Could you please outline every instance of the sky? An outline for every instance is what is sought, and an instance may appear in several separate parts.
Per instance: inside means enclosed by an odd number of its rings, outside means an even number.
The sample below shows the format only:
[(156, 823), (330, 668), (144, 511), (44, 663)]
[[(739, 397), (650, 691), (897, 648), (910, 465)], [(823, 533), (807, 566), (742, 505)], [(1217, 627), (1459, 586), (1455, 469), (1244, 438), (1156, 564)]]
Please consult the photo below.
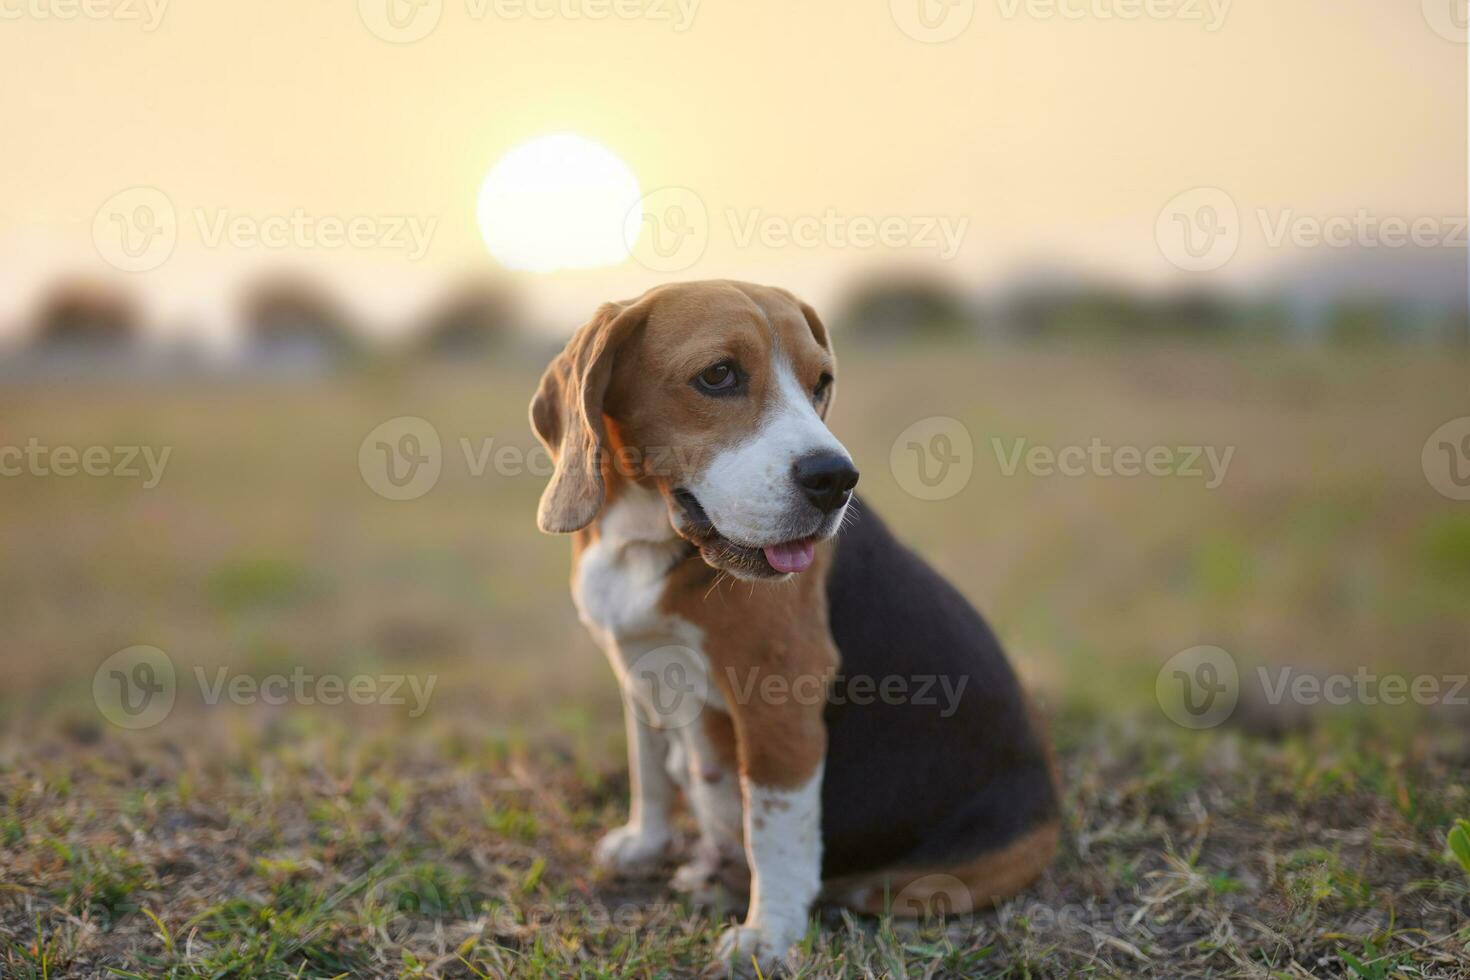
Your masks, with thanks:
[[(0, 327), (22, 315), (49, 277), (66, 270), (117, 278), (143, 293), (160, 321), (216, 323), (240, 281), (284, 265), (318, 271), (388, 330), (447, 279), (499, 269), (476, 220), (482, 178), (510, 150), (551, 133), (574, 133), (603, 147), (635, 174), (649, 222), (688, 246), (667, 253), (648, 232), (623, 261), (594, 269), (515, 273), (537, 307), (553, 320), (673, 278), (740, 277), (789, 286), (824, 302), (853, 275), (914, 268), (978, 286), (1027, 270), (1077, 267), (1142, 283), (1243, 281), (1309, 253), (1324, 253), (1323, 226), (1366, 248), (1399, 231), (1455, 248), (1453, 217), (1467, 212), (1465, 0), (1348, 3), (1315, 0), (259, 0), (0, 0)], [(135, 232), (172, 227), (166, 256), (116, 254), (129, 221)]]

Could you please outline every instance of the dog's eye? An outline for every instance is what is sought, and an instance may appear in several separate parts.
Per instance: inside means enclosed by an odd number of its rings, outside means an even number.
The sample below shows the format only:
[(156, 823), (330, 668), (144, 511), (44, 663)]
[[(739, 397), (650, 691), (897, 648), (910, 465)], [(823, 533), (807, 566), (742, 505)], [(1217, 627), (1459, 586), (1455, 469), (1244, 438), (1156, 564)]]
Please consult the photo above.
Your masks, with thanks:
[(698, 387), (708, 392), (726, 392), (735, 388), (739, 382), (738, 372), (732, 363), (725, 361), (708, 367), (695, 377), (695, 382)]
[(823, 372), (820, 376), (816, 385), (813, 390), (813, 397), (815, 401), (820, 401), (828, 390), (834, 378), (829, 373)]

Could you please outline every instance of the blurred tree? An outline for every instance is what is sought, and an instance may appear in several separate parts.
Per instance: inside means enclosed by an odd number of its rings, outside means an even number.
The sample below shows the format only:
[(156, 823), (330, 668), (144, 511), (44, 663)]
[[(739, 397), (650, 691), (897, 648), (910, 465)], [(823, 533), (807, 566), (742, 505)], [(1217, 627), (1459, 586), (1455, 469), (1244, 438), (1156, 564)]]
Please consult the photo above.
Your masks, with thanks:
[(1375, 299), (1345, 299), (1333, 305), (1326, 317), (1326, 337), (1332, 342), (1350, 344), (1381, 343), (1404, 339), (1409, 335), (1411, 324), (1405, 310), (1397, 309), (1392, 303)]
[(1470, 314), (1466, 308), (1462, 307), (1444, 315), (1441, 319), (1437, 333), (1440, 340), (1448, 346), (1462, 348), (1470, 346)]
[(1155, 321), (1154, 315), (1141, 298), (1125, 289), (1101, 285), (1089, 285), (1064, 288), (1032, 287), (1019, 292), (1011, 299), (1009, 317), (1018, 334), (1025, 338), (1063, 337), (1072, 338), (1091, 336), (1114, 337), (1150, 329)]
[(906, 341), (927, 338), (953, 338), (969, 334), (976, 325), (974, 316), (962, 295), (949, 285), (936, 279), (915, 276), (878, 281), (858, 288), (844, 302), (834, 323), (847, 335), (859, 341), (880, 342)]
[(1227, 296), (1207, 289), (1193, 288), (1166, 295), (1154, 306), (1151, 327), (1163, 331), (1176, 331), (1208, 337), (1222, 336), (1239, 326), (1244, 312)]
[(247, 349), (254, 355), (274, 359), (328, 361), (344, 360), (362, 352), (363, 344), (349, 316), (325, 291), (313, 283), (293, 276), (281, 276), (258, 283), (247, 292), (243, 310)]
[(32, 333), (32, 342), (39, 347), (117, 351), (133, 346), (141, 336), (141, 323), (137, 305), (131, 295), (117, 287), (87, 280), (66, 280), (54, 287), (43, 301), (36, 315)]
[(459, 359), (482, 357), (506, 346), (520, 322), (519, 306), (510, 286), (496, 281), (479, 278), (465, 282), (450, 292), (423, 320), (417, 329), (412, 343), (415, 352), (430, 358)]

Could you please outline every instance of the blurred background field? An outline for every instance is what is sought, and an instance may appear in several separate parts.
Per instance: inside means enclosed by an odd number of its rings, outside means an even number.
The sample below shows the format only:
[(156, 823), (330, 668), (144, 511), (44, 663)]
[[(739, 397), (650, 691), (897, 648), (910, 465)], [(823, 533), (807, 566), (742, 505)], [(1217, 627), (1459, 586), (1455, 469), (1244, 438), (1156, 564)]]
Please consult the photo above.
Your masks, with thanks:
[[(1470, 515), (1430, 487), (1420, 460), (1425, 438), (1465, 409), (1464, 354), (1454, 350), (1378, 346), (1296, 348), (1239, 342), (998, 346), (952, 340), (896, 346), (849, 343), (840, 331), (841, 371), (834, 427), (858, 460), (864, 499), (986, 611), (1033, 681), (1056, 694), (1095, 692), (1137, 672), (1140, 700), (1167, 655), (1197, 644), (1220, 645), (1244, 661), (1427, 671), (1463, 666), (1470, 655)], [(17, 384), (0, 391), (0, 441), (8, 445), (149, 447), (169, 452), (157, 487), (140, 478), (18, 475), (0, 481), (8, 684), (5, 721), (91, 716), (91, 668), (115, 650), (141, 643), (165, 649), (182, 667), (246, 664), (257, 673), (290, 663), (347, 674), (382, 665), (441, 676), (433, 716), (463, 715), (506, 730), (544, 724), (564, 711), (612, 718), (613, 692), (567, 598), (568, 543), (535, 532), (533, 510), (545, 477), (524, 413), (543, 363), (524, 343), (453, 363), (388, 357), (306, 378), (260, 374)], [(395, 502), (377, 495), (359, 465), (359, 449), (375, 427), (402, 415), (427, 419), (441, 439), (442, 476), (424, 496)], [(1199, 459), (1200, 476), (1038, 475), (1012, 463), (1019, 439), (1027, 446), (1207, 447), (1225, 467)], [(921, 500), (904, 490), (889, 456), (908, 426), (934, 416), (958, 419), (973, 440), (971, 480), (948, 500)]]
[[(23, 475), (0, 480), (0, 612), (6, 673), (1, 760), (10, 970), (40, 976), (43, 960), (89, 974), (108, 964), (153, 973), (548, 975), (608, 969), (648, 976), (692, 970), (717, 920), (693, 912), (653, 882), (622, 886), (587, 871), (587, 847), (625, 807), (620, 708), (609, 669), (576, 619), (568, 594), (569, 544), (534, 530), (541, 476), (472, 460), (534, 447), (524, 410), (543, 362), (534, 345), (447, 363), (384, 355), (327, 373), (32, 381), (0, 389), (0, 443), (169, 447), (161, 480)], [(1302, 670), (1454, 675), (1470, 662), (1470, 514), (1428, 485), (1419, 455), (1428, 433), (1465, 410), (1463, 353), (1389, 346), (1296, 348), (1238, 342), (991, 345), (953, 340), (877, 347), (839, 335), (839, 389), (833, 426), (861, 467), (863, 499), (984, 610), (1053, 719), (1069, 787), (1068, 855), (1029, 900), (1046, 909), (1088, 908), (1092, 931), (998, 920), (920, 941), (831, 920), (817, 952), (823, 976), (854, 970), (1060, 975), (1086, 967), (1102, 975), (1307, 974), (1342, 952), (1435, 970), (1465, 963), (1452, 925), (1470, 901), (1469, 884), (1442, 855), (1449, 822), (1467, 811), (1467, 708), (1450, 705), (1309, 712), (1245, 703), (1220, 730), (1180, 730), (1155, 701), (1155, 677), (1168, 656), (1201, 643), (1226, 648), (1242, 665), (1291, 664)], [(424, 712), (407, 705), (207, 704), (194, 670), (237, 674), (408, 675), (434, 683)], [(1234, 447), (1224, 478), (1006, 475), (1003, 460), (1019, 437), (1034, 445)], [(120, 729), (94, 699), (93, 675), (110, 654), (141, 643), (166, 651), (177, 671), (178, 703), (147, 731)], [(431, 422), (443, 445), (440, 480), (418, 499), (391, 501), (374, 492), (358, 462), (363, 439), (386, 420), (408, 414)], [(973, 476), (954, 497), (931, 502), (911, 496), (889, 458), (895, 441), (914, 421), (954, 417), (973, 438)], [(1241, 924), (1265, 914), (1274, 933), (1256, 936)]]
[[(733, 909), (695, 910), (656, 879), (617, 882), (589, 866), (591, 841), (627, 816), (619, 698), (568, 597), (569, 545), (533, 528), (542, 479), (525, 409), (542, 368), (596, 305), (675, 280), (729, 277), (786, 287), (813, 304), (834, 332), (840, 364), (833, 428), (854, 453), (863, 500), (985, 612), (1052, 721), (1065, 785), (1066, 838), (1058, 864), (1018, 902), (972, 921), (904, 927), (821, 909), (806, 948), (810, 976), (1470, 977), (1470, 862), (1450, 857), (1453, 821), (1470, 818), (1470, 712), (1456, 683), (1470, 662), (1470, 318), (1467, 314), (1466, 24), (1462, 0), (1402, 4), (909, 0), (846, 5), (816, 2), (408, 2), (200, 4), (97, 2), (6, 5), (0, 39), (0, 638), (0, 976), (691, 976)], [(1156, 683), (1173, 655), (1205, 645), (1238, 665), (1242, 700), (1228, 721), (1200, 732), (1176, 725)], [(1263, 697), (1257, 667), (1440, 681), (1428, 704), (1315, 706)], [(1093, 447), (1196, 459), (1202, 475), (1045, 474), (1013, 458)], [(416, 681), (401, 703), (270, 703), (249, 685), (291, 677)], [(382, 450), (428, 448), (440, 476), (405, 500), (385, 491)], [(970, 476), (937, 500), (909, 468), (912, 441), (949, 454)], [(118, 682), (149, 690), (171, 673), (176, 700), (134, 730)], [(146, 646), (149, 670), (109, 659)], [(247, 688), (212, 696), (220, 669)]]

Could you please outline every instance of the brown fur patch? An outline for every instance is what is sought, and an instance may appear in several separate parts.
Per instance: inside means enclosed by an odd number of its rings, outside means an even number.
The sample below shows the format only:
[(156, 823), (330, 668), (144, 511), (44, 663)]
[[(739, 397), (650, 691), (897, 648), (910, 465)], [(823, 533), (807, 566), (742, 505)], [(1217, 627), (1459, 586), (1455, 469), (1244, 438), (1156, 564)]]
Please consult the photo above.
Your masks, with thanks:
[(1060, 841), (1060, 822), (1051, 821), (1036, 828), (1002, 848), (959, 864), (918, 869), (895, 869), (826, 883), (826, 891), (831, 897), (867, 914), (880, 915), (888, 912), (899, 917), (920, 917), (928, 915), (961, 914), (987, 909), (1018, 894), (1038, 878), (1053, 861)]
[(729, 714), (707, 706), (700, 717), (706, 736), (722, 769), (735, 770), (738, 766), (738, 755), (733, 724)]
[(790, 788), (806, 783), (826, 756), (826, 733), (822, 719), (828, 683), (838, 664), (838, 654), (828, 631), (824, 581), (833, 555), (830, 543), (819, 544), (814, 567), (787, 581), (756, 586), (726, 578), (695, 558), (671, 571), (660, 606), (665, 611), (701, 627), (712, 676), (728, 706), (740, 772), (757, 784)]

